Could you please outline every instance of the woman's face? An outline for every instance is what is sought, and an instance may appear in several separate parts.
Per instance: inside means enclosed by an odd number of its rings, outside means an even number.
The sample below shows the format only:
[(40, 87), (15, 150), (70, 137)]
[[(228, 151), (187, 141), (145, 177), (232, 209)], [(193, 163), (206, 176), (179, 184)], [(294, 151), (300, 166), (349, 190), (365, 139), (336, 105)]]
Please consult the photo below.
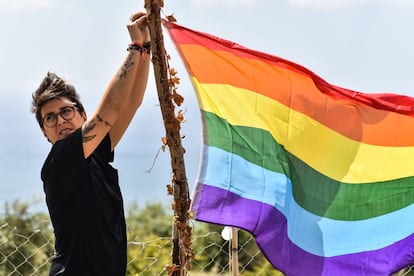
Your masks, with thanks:
[(42, 130), (44, 134), (52, 144), (56, 143), (56, 142), (65, 138), (82, 126), (82, 125), (86, 120), (86, 113), (84, 112), (80, 113), (76, 107), (74, 102), (70, 101), (67, 97), (59, 97), (46, 102), (43, 106), (41, 110), (41, 115), (43, 124), (43, 128)]

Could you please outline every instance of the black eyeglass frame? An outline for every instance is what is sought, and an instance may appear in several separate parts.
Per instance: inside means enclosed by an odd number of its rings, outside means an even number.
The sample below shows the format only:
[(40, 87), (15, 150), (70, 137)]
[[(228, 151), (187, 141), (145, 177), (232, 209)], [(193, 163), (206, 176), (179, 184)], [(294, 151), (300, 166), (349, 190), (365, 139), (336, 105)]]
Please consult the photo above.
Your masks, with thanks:
[[(44, 126), (51, 127), (55, 127), (57, 124), (58, 120), (58, 116), (59, 116), (65, 120), (68, 121), (74, 118), (76, 113), (77, 112), (75, 111), (79, 109), (74, 106), (66, 106), (61, 108), (60, 112), (56, 113), (51, 112), (51, 113), (46, 114), (42, 119), (42, 125)], [(54, 121), (52, 124), (48, 123), (46, 123), (46, 120), (48, 117)], [(69, 115), (66, 113), (69, 109), (70, 110)], [(52, 118), (50, 117), (51, 115), (52, 117)]]

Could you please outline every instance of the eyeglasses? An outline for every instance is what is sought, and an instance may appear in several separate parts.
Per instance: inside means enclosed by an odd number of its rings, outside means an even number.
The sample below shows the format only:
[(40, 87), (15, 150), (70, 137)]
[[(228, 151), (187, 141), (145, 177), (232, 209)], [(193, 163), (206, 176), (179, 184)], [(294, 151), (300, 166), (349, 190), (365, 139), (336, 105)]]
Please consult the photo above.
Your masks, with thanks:
[(71, 120), (75, 115), (75, 110), (76, 108), (72, 106), (68, 106), (62, 108), (59, 113), (54, 113), (52, 112), (45, 115), (42, 120), (42, 123), (48, 127), (53, 127), (57, 125), (58, 119), (58, 115), (59, 115), (65, 120)]

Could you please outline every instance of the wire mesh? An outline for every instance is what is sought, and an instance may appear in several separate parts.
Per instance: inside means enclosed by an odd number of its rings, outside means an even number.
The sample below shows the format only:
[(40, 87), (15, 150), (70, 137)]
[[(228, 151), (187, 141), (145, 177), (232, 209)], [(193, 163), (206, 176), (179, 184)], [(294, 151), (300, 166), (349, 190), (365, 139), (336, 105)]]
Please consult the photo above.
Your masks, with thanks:
[[(0, 222), (0, 276), (47, 276), (53, 254), (53, 231), (49, 221), (44, 221), (35, 229), (30, 232), (22, 231), (17, 227), (5, 222)], [(155, 237), (141, 242), (137, 237), (128, 240), (128, 255), (127, 276), (150, 275), (167, 275), (164, 267), (170, 263), (172, 242), (170, 237), (159, 237)], [(192, 264), (192, 268), (187, 275), (200, 276), (220, 275), (227, 276), (232, 275), (230, 271), (230, 242), (222, 238), (220, 232), (210, 232), (193, 236), (193, 245), (196, 254)], [(239, 240), (237, 255), (239, 259), (238, 275), (283, 275), (282, 273), (272, 268), (258, 249), (252, 236), (244, 232)], [(414, 267), (411, 266), (394, 275), (403, 276), (414, 275)]]

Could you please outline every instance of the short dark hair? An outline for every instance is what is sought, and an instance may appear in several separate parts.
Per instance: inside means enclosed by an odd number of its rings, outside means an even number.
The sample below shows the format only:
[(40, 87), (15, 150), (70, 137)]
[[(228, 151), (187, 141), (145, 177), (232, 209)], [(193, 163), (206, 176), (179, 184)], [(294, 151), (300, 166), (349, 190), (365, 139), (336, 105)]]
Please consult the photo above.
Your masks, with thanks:
[(32, 99), (31, 112), (35, 114), (40, 127), (43, 129), (44, 128), (41, 115), (41, 110), (45, 103), (53, 99), (61, 97), (66, 97), (73, 102), (79, 111), (81, 113), (85, 111), (83, 106), (80, 101), (80, 97), (76, 91), (73, 85), (71, 85), (51, 71), (48, 71), (46, 75), (39, 86), (36, 90), (32, 95)]

